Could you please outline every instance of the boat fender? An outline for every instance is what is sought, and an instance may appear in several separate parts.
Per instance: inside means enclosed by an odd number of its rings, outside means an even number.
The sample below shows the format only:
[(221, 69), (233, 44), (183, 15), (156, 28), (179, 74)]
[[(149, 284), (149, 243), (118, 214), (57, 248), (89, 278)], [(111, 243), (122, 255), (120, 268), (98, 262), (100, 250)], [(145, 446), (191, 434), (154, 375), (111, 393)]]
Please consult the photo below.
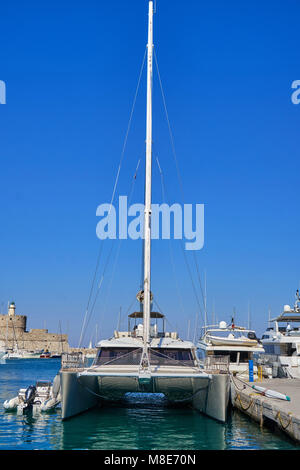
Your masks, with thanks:
[(19, 403), (19, 398), (18, 396), (9, 400), (5, 400), (5, 402), (3, 404), (4, 409), (9, 411), (16, 410)]
[(261, 387), (254, 385), (253, 384), (252, 388), (257, 391), (262, 395), (271, 398), (275, 398), (288, 401), (291, 401), (290, 397), (286, 395), (276, 391)]
[(58, 397), (60, 390), (60, 376), (61, 375), (57, 374), (54, 379), (53, 382), (51, 394), (54, 398)]
[(56, 408), (56, 407), (59, 403), (59, 400), (54, 398), (51, 398), (47, 400), (42, 404), (41, 405), (41, 411), (50, 411)]

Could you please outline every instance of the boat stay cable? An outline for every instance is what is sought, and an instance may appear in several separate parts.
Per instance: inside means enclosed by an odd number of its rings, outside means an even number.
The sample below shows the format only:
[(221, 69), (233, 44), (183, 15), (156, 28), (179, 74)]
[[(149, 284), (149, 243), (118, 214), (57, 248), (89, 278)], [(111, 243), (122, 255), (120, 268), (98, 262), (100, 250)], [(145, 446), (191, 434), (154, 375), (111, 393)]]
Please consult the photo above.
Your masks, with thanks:
[[(115, 181), (112, 193), (109, 211), (107, 216), (109, 217), (113, 202), (114, 202), (115, 196), (116, 191), (119, 179), (121, 169), (124, 157), (129, 134), (130, 130), (135, 107), (142, 76), (144, 68), (146, 57), (147, 51), (146, 47), (144, 54), (142, 63), (139, 74), (138, 79), (130, 114), (126, 132), (124, 140), (119, 164)], [(103, 249), (103, 243), (101, 243), (97, 258), (96, 265), (92, 281), (90, 290), (86, 309), (82, 326), (80, 336), (78, 347), (81, 347), (83, 339), (83, 334), (86, 327), (86, 321), (94, 288), (99, 267), (102, 253)]]
[[(180, 170), (176, 151), (174, 138), (170, 122), (169, 115), (167, 107), (166, 100), (159, 68), (158, 61), (155, 50), (154, 51), (154, 56), (157, 72), (160, 87), (165, 114), (168, 128), (171, 145), (173, 157), (175, 162), (176, 169), (178, 181), (182, 197), (184, 201), (184, 192), (181, 174)], [(185, 251), (182, 243), (181, 245), (182, 247), (184, 259), (186, 264), (193, 287), (194, 293), (196, 297), (197, 303), (204, 323), (203, 316), (194, 282), (193, 280), (191, 271)], [(205, 307), (204, 295), (200, 278), (198, 275), (198, 280), (199, 280), (202, 298), (203, 303)], [(195, 250), (193, 252), (196, 265), (197, 265)]]
[[(102, 285), (106, 272), (108, 266), (115, 246), (113, 243), (108, 254), (99, 284), (95, 295), (93, 304), (89, 313), (88, 319), (85, 325), (85, 330), (82, 335), (82, 340), (83, 342), (84, 335), (92, 316), (96, 303), (99, 294), (101, 289)], [(115, 257), (115, 261), (113, 267), (112, 275), (110, 279), (108, 290), (106, 294), (105, 301), (105, 307), (104, 311), (106, 310), (107, 304), (107, 299), (110, 292), (118, 258), (120, 250), (122, 239), (119, 242)], [(131, 187), (129, 194), (129, 204), (130, 204), (134, 190), (137, 174), (140, 162), (140, 158), (139, 160), (132, 180)]]
[[(203, 319), (202, 309), (201, 308), (200, 303), (195, 285), (191, 271), (186, 255), (185, 250), (183, 244), (183, 240), (180, 240), (181, 243), (180, 243), (183, 253), (184, 257), (190, 278), (194, 293), (202, 319)], [(162, 176), (162, 172), (160, 164), (158, 163), (161, 174), (161, 181), (162, 191), (164, 195), (165, 200), (166, 198), (166, 192), (164, 180)]]
[[(108, 301), (110, 294), (113, 282), (115, 275), (116, 268), (120, 253), (120, 251), (123, 239), (119, 239), (118, 246), (115, 255), (114, 263), (113, 264), (112, 273), (110, 277), (110, 280), (108, 288), (106, 294), (104, 303), (104, 307), (102, 315), (103, 316), (105, 317), (107, 306)], [(130, 190), (128, 200), (128, 205), (130, 205), (134, 191), (135, 185), (136, 180), (141, 159), (139, 159), (138, 162), (134, 175), (132, 179), (131, 189)]]
[[(171, 241), (171, 239), (169, 239), (169, 252), (173, 274), (174, 279), (176, 284), (176, 291), (178, 295), (179, 299), (179, 303), (184, 317), (185, 317), (185, 312), (182, 295), (180, 287), (176, 273), (174, 258)], [(159, 171), (160, 172), (161, 186), (162, 197), (163, 203), (167, 203), (166, 193), (165, 190), (164, 177), (160, 163), (158, 158), (156, 155), (156, 159)]]

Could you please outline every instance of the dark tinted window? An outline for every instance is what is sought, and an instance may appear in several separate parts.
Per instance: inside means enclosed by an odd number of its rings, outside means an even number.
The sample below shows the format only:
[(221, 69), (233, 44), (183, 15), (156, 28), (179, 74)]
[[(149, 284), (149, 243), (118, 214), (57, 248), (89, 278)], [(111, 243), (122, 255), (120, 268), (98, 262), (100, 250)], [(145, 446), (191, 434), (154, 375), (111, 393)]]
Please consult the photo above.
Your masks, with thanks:
[(135, 349), (137, 348), (114, 348), (104, 347), (100, 349), (100, 350), (96, 360), (97, 365), (137, 365), (140, 364), (142, 348)]
[[(230, 362), (235, 363), (237, 362), (237, 355), (238, 351), (218, 351), (218, 353), (213, 355), (218, 356), (218, 355), (223, 356), (229, 356), (230, 358)], [(251, 360), (251, 352), (245, 351), (240, 351), (239, 362), (247, 362), (250, 358)]]
[(150, 361), (151, 365), (186, 365), (193, 366), (194, 364), (192, 355), (191, 350), (178, 349), (164, 348), (154, 348), (150, 350)]

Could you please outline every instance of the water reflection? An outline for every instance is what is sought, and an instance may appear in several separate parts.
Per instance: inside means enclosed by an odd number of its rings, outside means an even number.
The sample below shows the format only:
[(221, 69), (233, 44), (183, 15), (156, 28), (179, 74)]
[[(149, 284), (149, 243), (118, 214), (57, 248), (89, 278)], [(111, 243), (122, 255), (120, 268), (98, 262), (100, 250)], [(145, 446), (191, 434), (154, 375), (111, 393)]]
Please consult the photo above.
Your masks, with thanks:
[(163, 396), (148, 395), (146, 403), (145, 396), (139, 395), (129, 396), (123, 406), (114, 406), (99, 408), (62, 422), (60, 409), (47, 413), (38, 412), (32, 415), (21, 415), (5, 412), (3, 408), (4, 400), (16, 396), (20, 387), (26, 387), (38, 380), (53, 380), (60, 367), (60, 361), (50, 361), (36, 360), (12, 360), (0, 365), (0, 449), (58, 449), (103, 449), (107, 450), (126, 449), (158, 450), (169, 449), (187, 450), (258, 449), (300, 449), (297, 445), (281, 434), (275, 434), (266, 428), (260, 429), (259, 425), (238, 412), (232, 413), (226, 425), (217, 422), (190, 408), (168, 408)]
[(226, 449), (225, 432), (225, 426), (203, 416), (191, 408), (170, 408), (165, 405), (165, 400), (154, 402), (151, 396), (149, 402), (128, 402), (126, 407), (114, 406), (99, 408), (62, 423), (62, 437), (61, 448), (68, 449), (104, 449), (108, 450), (119, 449), (141, 449), (145, 450), (160, 449)]
[(226, 423), (226, 443), (228, 449), (243, 449), (245, 450), (250, 449), (254, 450), (265, 449), (271, 450), (274, 449), (300, 449), (297, 445), (284, 434), (280, 431), (276, 432), (265, 426), (261, 428), (258, 423), (255, 422), (248, 417), (242, 414), (238, 410), (233, 410), (229, 417), (228, 423)]

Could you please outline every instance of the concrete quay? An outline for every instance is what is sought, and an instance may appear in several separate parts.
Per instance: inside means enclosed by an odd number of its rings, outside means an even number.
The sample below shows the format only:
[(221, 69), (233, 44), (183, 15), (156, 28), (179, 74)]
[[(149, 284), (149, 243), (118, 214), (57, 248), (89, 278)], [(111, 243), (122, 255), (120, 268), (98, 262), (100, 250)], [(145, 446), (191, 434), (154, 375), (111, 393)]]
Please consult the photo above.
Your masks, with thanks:
[[(259, 423), (261, 426), (271, 424), (288, 435), (294, 440), (300, 444), (300, 379), (266, 379), (262, 381), (250, 382), (240, 381), (237, 377), (233, 377), (231, 383), (231, 402), (233, 407), (246, 414)], [(260, 386), (286, 395), (290, 397), (290, 401), (266, 397), (252, 388), (252, 385)]]

